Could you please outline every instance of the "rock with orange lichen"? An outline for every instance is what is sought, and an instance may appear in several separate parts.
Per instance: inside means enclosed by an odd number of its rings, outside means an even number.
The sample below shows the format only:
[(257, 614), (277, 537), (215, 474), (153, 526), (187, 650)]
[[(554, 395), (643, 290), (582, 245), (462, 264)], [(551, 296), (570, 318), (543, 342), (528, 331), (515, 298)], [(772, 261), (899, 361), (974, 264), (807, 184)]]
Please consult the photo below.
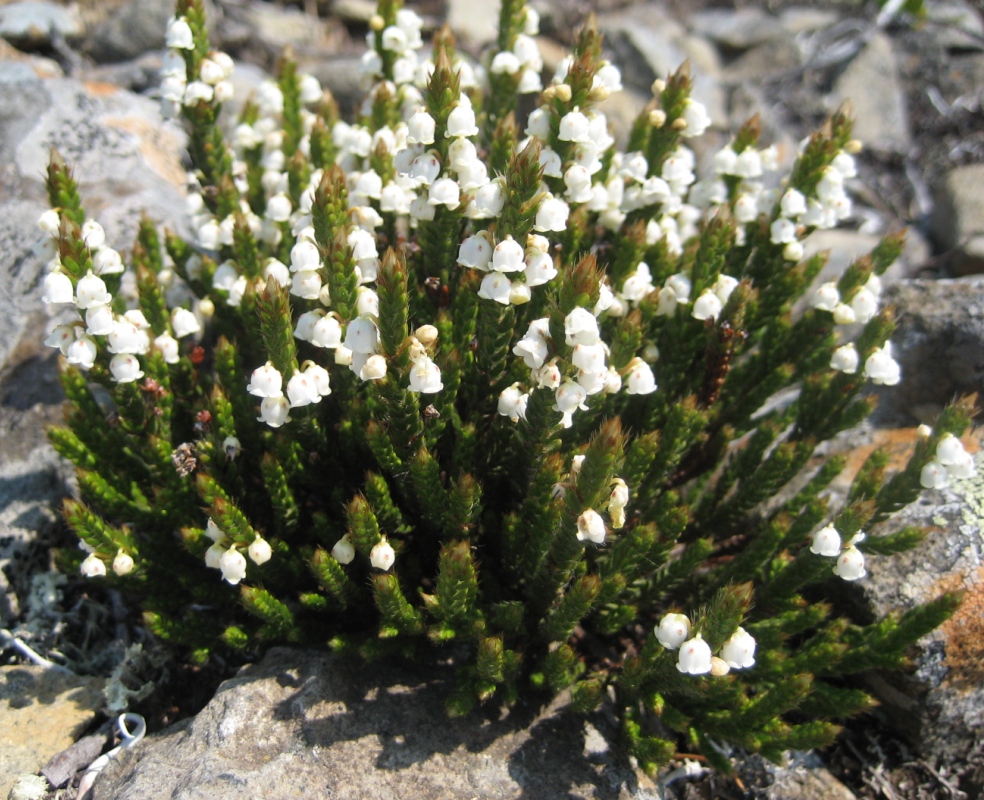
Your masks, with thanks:
[[(952, 769), (984, 769), (981, 765), (973, 766), (984, 738), (984, 468), (978, 433), (977, 439), (968, 437), (963, 441), (978, 465), (978, 477), (952, 481), (946, 489), (929, 491), (887, 523), (886, 530), (891, 531), (913, 524), (929, 530), (926, 541), (916, 550), (879, 559), (868, 578), (857, 586), (873, 616), (880, 616), (894, 609), (906, 610), (949, 591), (965, 591), (963, 603), (951, 619), (920, 642), (912, 654), (913, 669), (910, 673), (872, 674), (869, 687), (882, 703), (882, 708), (911, 740), (923, 758)], [(984, 773), (970, 779), (981, 782)]]

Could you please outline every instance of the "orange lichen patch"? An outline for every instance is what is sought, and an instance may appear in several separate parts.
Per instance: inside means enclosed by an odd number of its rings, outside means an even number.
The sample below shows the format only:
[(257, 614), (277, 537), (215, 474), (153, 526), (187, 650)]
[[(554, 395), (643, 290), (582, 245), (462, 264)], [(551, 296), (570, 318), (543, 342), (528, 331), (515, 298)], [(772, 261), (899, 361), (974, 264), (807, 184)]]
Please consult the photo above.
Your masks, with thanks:
[(120, 91), (120, 87), (111, 83), (95, 81), (87, 81), (83, 83), (88, 93), (94, 97), (101, 97), (115, 94)]
[[(846, 467), (831, 484), (832, 489), (847, 492), (859, 471), (872, 452), (878, 449), (884, 449), (889, 455), (889, 461), (886, 468), (886, 477), (890, 477), (894, 474), (903, 470), (914, 452), (919, 430), (915, 427), (874, 431), (871, 444), (850, 450)], [(981, 449), (984, 436), (984, 427), (965, 435), (961, 440), (967, 452), (973, 454)]]
[(889, 476), (904, 469), (915, 448), (917, 437), (917, 428), (900, 428), (902, 429), (878, 430), (873, 433), (873, 440), (870, 444), (850, 450), (845, 468), (831, 484), (831, 489), (844, 492), (848, 491), (858, 472), (875, 449), (884, 449), (889, 453), (889, 462), (886, 468), (886, 475)]
[(950, 670), (946, 681), (956, 688), (965, 689), (978, 688), (984, 681), (984, 566), (965, 576), (951, 575), (935, 584), (932, 596), (945, 591), (965, 590), (963, 602), (952, 617), (940, 627), (939, 632), (944, 639), (945, 661)]

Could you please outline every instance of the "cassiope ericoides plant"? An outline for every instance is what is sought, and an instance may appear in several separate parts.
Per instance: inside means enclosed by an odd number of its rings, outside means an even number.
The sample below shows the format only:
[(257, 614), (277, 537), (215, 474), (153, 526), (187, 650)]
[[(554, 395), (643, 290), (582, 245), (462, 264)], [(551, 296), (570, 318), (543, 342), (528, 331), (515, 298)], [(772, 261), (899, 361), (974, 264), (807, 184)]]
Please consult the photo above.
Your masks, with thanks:
[[(149, 629), (204, 660), (216, 646), (251, 650), (273, 641), (325, 643), (372, 658), (395, 652), (456, 661), (459, 680), (448, 710), (568, 689), (576, 710), (589, 711), (610, 695), (621, 717), (626, 748), (653, 770), (685, 745), (726, 770), (725, 744), (778, 755), (830, 741), (839, 719), (871, 705), (840, 676), (903, 663), (903, 649), (955, 609), (953, 596), (867, 626), (854, 623), (817, 598), (878, 568), (876, 557), (917, 545), (921, 531), (880, 535), (872, 527), (929, 487), (974, 472), (957, 439), (969, 421), (964, 405), (953, 406), (921, 439), (906, 469), (885, 481), (886, 456), (878, 450), (864, 463), (844, 504), (824, 493), (845, 460), (817, 455), (817, 445), (866, 417), (865, 382), (895, 385), (901, 376), (890, 349), (892, 311), (879, 308), (880, 275), (900, 255), (902, 236), (890, 236), (833, 282), (811, 289), (825, 257), (803, 257), (806, 236), (850, 218), (855, 143), (847, 115), (838, 113), (800, 147), (790, 170), (750, 120), (703, 166), (688, 145), (710, 125), (685, 68), (654, 83), (652, 99), (618, 152), (600, 104), (622, 84), (590, 20), (544, 88), (535, 11), (515, 0), (503, 2), (498, 39), (477, 65), (462, 56), (445, 28), (424, 51), (418, 15), (386, 0), (371, 21), (362, 73), (368, 93), (353, 122), (342, 121), (331, 97), (287, 56), (227, 125), (219, 111), (232, 97), (232, 60), (208, 44), (201, 0), (180, 0), (169, 27), (160, 93), (165, 113), (189, 129), (191, 242), (144, 221), (128, 258), (110, 247), (99, 224), (85, 216), (72, 173), (55, 153), (47, 175), (51, 209), (40, 218), (52, 257), (43, 300), (68, 310), (45, 342), (62, 352), (68, 423), (50, 433), (57, 450), (78, 467), (80, 494), (64, 510), (86, 549), (82, 574), (117, 583), (143, 609)], [(516, 116), (520, 95), (539, 98), (531, 114)]]

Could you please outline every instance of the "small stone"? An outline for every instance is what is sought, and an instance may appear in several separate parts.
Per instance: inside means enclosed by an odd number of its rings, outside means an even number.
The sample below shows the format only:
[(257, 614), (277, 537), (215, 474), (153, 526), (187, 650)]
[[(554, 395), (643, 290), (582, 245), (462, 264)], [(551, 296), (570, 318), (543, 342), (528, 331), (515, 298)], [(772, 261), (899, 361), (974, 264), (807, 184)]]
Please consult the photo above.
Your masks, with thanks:
[(783, 9), (779, 16), (780, 22), (785, 30), (792, 35), (815, 32), (829, 27), (835, 24), (839, 18), (836, 12), (813, 8), (806, 6), (796, 6)]
[(69, 673), (36, 666), (7, 666), (0, 667), (0, 797), (7, 796), (19, 775), (36, 770), (54, 756), (71, 745), (82, 731), (89, 725), (103, 705), (102, 680), (75, 676)]
[(911, 145), (910, 127), (903, 86), (900, 80), (894, 52), (889, 37), (882, 33), (876, 33), (847, 66), (836, 82), (828, 101), (831, 110), (848, 101), (853, 105), (855, 123), (853, 133), (867, 148), (905, 153)]
[(931, 424), (938, 411), (955, 397), (979, 390), (984, 383), (984, 278), (978, 277), (950, 280), (908, 280), (888, 285), (883, 293), (882, 303), (896, 307), (898, 323), (893, 340), (896, 344), (893, 354), (902, 367), (903, 382), (881, 396), (881, 406)]
[(951, 251), (948, 265), (955, 276), (984, 272), (984, 164), (973, 164), (955, 168), (948, 173), (937, 192), (936, 203), (930, 222), (932, 233), (943, 251)]
[(787, 35), (779, 20), (757, 8), (750, 7), (736, 10), (710, 9), (699, 11), (691, 16), (691, 25), (694, 32), (732, 50), (745, 50), (765, 42), (781, 38)]
[(949, 50), (984, 50), (984, 23), (979, 10), (963, 0), (938, 0), (934, 2), (925, 4), (926, 18), (929, 30), (933, 33), (938, 43)]
[(147, 51), (163, 49), (165, 42), (165, 31), (168, 19), (173, 15), (173, 9), (169, 3), (162, 3), (158, 0), (132, 0), (121, 8), (117, 9), (93, 27), (89, 34), (85, 50), (99, 63), (122, 61), (138, 57)]
[(495, 40), (498, 28), (499, 7), (498, 3), (481, 2), (477, 3), (472, 0), (449, 0), (447, 4), (447, 21), (454, 33), (472, 45), (478, 47), (491, 43)]
[(19, 2), (0, 6), (0, 36), (21, 48), (32, 49), (51, 45), (53, 38), (72, 40), (81, 38), (84, 33), (84, 25), (76, 7), (72, 6), (67, 7), (47, 2)]

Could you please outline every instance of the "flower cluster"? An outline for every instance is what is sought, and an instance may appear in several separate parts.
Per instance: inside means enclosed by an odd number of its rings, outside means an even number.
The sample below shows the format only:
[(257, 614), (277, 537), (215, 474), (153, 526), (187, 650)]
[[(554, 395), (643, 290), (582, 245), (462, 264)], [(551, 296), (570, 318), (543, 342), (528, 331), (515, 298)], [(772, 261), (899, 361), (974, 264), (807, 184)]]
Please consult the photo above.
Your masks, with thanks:
[(834, 557), (836, 561), (833, 572), (844, 580), (853, 581), (865, 577), (866, 573), (863, 553), (855, 545), (865, 539), (865, 535), (859, 532), (850, 538), (847, 543), (842, 546), (841, 536), (832, 524), (828, 524), (813, 534), (810, 552), (826, 557)]
[(682, 673), (693, 675), (709, 674), (718, 677), (728, 674), (732, 669), (745, 669), (755, 666), (756, 640), (740, 626), (731, 634), (720, 648), (717, 656), (712, 654), (712, 648), (703, 638), (700, 632), (693, 633), (691, 622), (685, 614), (669, 613), (662, 618), (654, 633), (660, 644), (668, 650), (679, 650), (677, 669)]
[[(40, 218), (50, 262), (42, 299), (59, 315), (46, 343), (60, 349), (69, 413), (51, 441), (79, 470), (79, 496), (64, 507), (87, 552), (71, 556), (82, 573), (135, 591), (151, 631), (202, 660), (217, 648), (252, 650), (272, 642), (314, 641), (371, 658), (394, 653), (461, 662), (448, 710), (461, 715), (480, 702), (511, 702), (523, 692), (567, 690), (581, 712), (613, 697), (629, 750), (652, 772), (679, 750), (673, 730), (713, 761), (727, 742), (768, 755), (830, 742), (836, 718), (865, 709), (867, 698), (841, 692), (840, 676), (902, 664), (906, 646), (952, 613), (954, 597), (867, 626), (811, 599), (833, 590), (830, 574), (857, 581), (874, 559), (917, 545), (915, 533), (882, 534), (878, 524), (928, 487), (974, 472), (959, 439), (969, 420), (965, 402), (947, 409), (900, 473), (885, 479), (887, 458), (877, 451), (864, 463), (842, 505), (825, 491), (844, 466), (823, 444), (860, 421), (871, 408), (861, 379), (892, 386), (902, 378), (891, 352), (892, 314), (880, 308), (880, 277), (901, 253), (902, 237), (891, 235), (832, 282), (813, 288), (825, 256), (804, 257), (810, 233), (849, 220), (857, 147), (847, 115), (835, 113), (787, 165), (750, 120), (715, 154), (694, 143), (712, 124), (684, 67), (660, 80), (620, 149), (599, 103), (622, 89), (619, 69), (603, 58), (601, 37), (590, 20), (552, 76), (543, 74), (535, 11), (520, 0), (503, 0), (498, 38), (476, 62), (459, 53), (447, 28), (423, 51), (422, 20), (395, 0), (381, 0), (360, 68), (367, 96), (351, 120), (342, 120), (331, 95), (286, 56), (227, 126), (221, 113), (233, 64), (209, 45), (201, 0), (177, 0), (161, 82), (164, 112), (188, 126), (191, 167), (187, 179), (191, 242), (142, 222), (127, 264), (85, 212), (72, 174), (56, 155), (48, 169), (49, 210)], [(666, 738), (649, 735), (648, 714), (660, 715)], [(519, 114), (523, 95), (535, 95), (532, 112)]]
[[(965, 479), (975, 477), (977, 473), (973, 458), (964, 448), (962, 443), (957, 437), (950, 433), (945, 433), (937, 443), (933, 459), (927, 462), (923, 467), (920, 474), (920, 482), (923, 487), (929, 489), (939, 489), (944, 488), (948, 485), (950, 478)], [(931, 435), (931, 430), (927, 429), (921, 432), (926, 436)]]

